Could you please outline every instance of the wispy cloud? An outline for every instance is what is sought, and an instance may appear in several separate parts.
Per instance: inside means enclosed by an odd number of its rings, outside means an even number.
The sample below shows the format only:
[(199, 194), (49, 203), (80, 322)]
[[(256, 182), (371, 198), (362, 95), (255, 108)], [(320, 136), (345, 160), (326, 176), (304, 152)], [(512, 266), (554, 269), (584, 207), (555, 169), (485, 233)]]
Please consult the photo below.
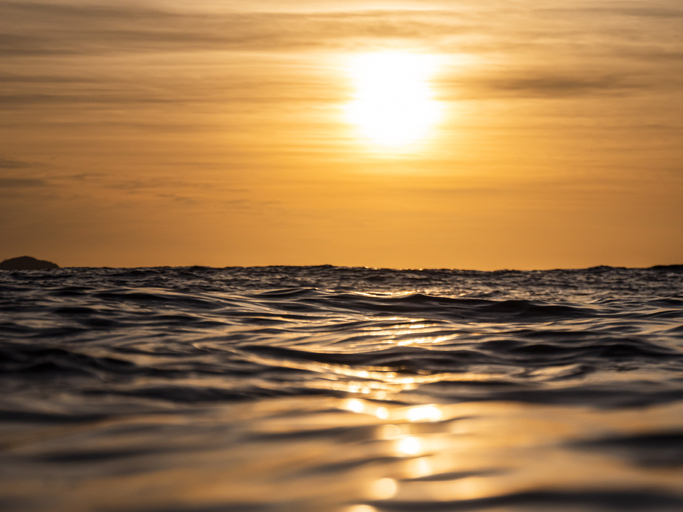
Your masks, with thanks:
[[(0, 48), (6, 56), (53, 55), (156, 52), (163, 51), (235, 50), (240, 51), (279, 51), (339, 47), (348, 47), (354, 38), (410, 39), (451, 35), (467, 28), (464, 17), (454, 17), (454, 12), (443, 12), (411, 10), (395, 10), (348, 12), (318, 12), (314, 13), (266, 12), (183, 13), (146, 7), (142, 5), (113, 5), (107, 6), (43, 3), (3, 2), (0, 6), (4, 14), (4, 29), (0, 39)], [(15, 28), (31, 26), (35, 29), (28, 32)]]
[(0, 169), (19, 169), (26, 168), (30, 166), (30, 164), (26, 162), (0, 157)]
[[(6, 69), (0, 64), (0, 82), (5, 86), (0, 98), (0, 108), (11, 109), (82, 106), (163, 107), (171, 103), (217, 102), (246, 105), (252, 103), (340, 102), (340, 85), (317, 81), (301, 73), (303, 64), (299, 60), (296, 71), (270, 66), (250, 66), (247, 59), (238, 70), (229, 62), (251, 52), (256, 60), (288, 53), (361, 51), (400, 45), (449, 54), (468, 54), (479, 60), (476, 71), (455, 69), (456, 77), (441, 80), (443, 98), (491, 96), (554, 98), (600, 95), (624, 95), (642, 90), (678, 86), (683, 82), (683, 43), (678, 35), (683, 28), (683, 12), (673, 0), (657, 0), (648, 7), (598, 6), (582, 1), (563, 8), (548, 8), (546, 3), (523, 9), (498, 1), (463, 3), (445, 9), (444, 3), (426, 4), (426, 8), (394, 8), (355, 10), (325, 9), (325, 3), (310, 4), (316, 9), (285, 12), (251, 10), (249, 5), (229, 10), (175, 9), (158, 7), (158, 3), (83, 2), (0, 1), (0, 52), (5, 57)], [(107, 68), (99, 58), (126, 59), (130, 75)], [(163, 58), (152, 68), (134, 60), (147, 55)], [(191, 66), (194, 74), (184, 72)]]
[[(364, 43), (397, 40), (411, 41), (421, 45), (448, 45), (456, 42), (464, 46), (484, 48), (492, 43), (499, 50), (513, 51), (516, 47), (509, 45), (512, 39), (542, 48), (591, 40), (606, 48), (605, 43), (622, 40), (626, 32), (647, 29), (649, 23), (680, 22), (683, 12), (673, 0), (667, 0), (648, 8), (598, 7), (582, 3), (560, 9), (548, 9), (541, 3), (533, 7), (512, 9), (506, 2), (463, 3), (449, 8), (350, 10), (325, 10), (320, 3), (314, 12), (251, 12), (249, 5), (233, 10), (180, 12), (151, 5), (113, 2), (99, 5), (63, 2), (30, 2), (0, 1), (0, 49), (5, 57), (22, 56), (163, 52), (222, 51), (286, 51), (360, 47)], [(641, 19), (643, 27), (635, 27), (617, 21), (624, 17)], [(618, 20), (606, 24), (582, 23), (578, 20)]]
[[(467, 97), (476, 98), (498, 98), (502, 97), (511, 98), (566, 98), (586, 96), (625, 95), (649, 87), (627, 74), (620, 76), (611, 75), (603, 76), (595, 76), (586, 72), (577, 72), (575, 76), (549, 74), (545, 71), (532, 70), (525, 76), (494, 76), (472, 80)], [(455, 90), (454, 84), (445, 83), (444, 91)]]
[(48, 185), (47, 181), (40, 179), (7, 178), (0, 178), (0, 189), (7, 189), (30, 188), (43, 187)]

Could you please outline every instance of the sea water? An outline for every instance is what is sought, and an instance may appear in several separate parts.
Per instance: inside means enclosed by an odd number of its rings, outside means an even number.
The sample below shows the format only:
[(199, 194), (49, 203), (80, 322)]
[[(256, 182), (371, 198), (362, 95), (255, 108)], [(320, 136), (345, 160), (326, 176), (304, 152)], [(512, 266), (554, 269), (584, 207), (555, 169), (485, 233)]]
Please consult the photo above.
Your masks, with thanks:
[(315, 267), (80, 269), (0, 273), (0, 509), (6, 511), (291, 512), (492, 511), (683, 511), (683, 267), (636, 269), (601, 267), (579, 270), (521, 271), (397, 270), (319, 266)]

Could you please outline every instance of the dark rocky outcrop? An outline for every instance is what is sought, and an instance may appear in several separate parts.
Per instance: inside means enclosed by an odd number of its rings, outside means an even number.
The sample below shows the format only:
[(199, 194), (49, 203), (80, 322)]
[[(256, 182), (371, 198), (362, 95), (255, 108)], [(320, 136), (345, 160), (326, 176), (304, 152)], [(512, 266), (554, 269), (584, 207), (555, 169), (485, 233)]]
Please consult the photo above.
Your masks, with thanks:
[(0, 270), (37, 270), (56, 269), (61, 268), (56, 264), (48, 261), (40, 260), (27, 256), (23, 256), (5, 260), (0, 263)]

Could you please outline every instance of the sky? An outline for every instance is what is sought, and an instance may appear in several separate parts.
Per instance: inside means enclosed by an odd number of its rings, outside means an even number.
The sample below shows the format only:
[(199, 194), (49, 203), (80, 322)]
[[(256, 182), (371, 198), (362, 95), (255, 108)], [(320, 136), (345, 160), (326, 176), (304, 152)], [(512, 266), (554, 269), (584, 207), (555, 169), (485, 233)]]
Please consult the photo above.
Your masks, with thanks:
[[(530, 269), (586, 267), (600, 265), (639, 267), (683, 262), (683, 9), (679, 0), (464, 0), (460, 1), (180, 0), (0, 0), (0, 259), (29, 255), (67, 266), (169, 266), (334, 265), (405, 268)], [(414, 128), (418, 134), (406, 143), (388, 144), (371, 131)], [(432, 108), (437, 114), (422, 124), (420, 115)], [(399, 63), (397, 74), (384, 65), (393, 59)]]

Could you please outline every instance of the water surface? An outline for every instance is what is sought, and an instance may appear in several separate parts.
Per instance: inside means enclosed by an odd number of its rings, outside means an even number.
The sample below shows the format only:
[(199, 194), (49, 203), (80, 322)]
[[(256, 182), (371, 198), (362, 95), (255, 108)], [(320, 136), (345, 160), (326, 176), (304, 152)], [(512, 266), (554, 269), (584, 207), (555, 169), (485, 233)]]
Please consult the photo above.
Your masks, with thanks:
[(640, 269), (600, 267), (582, 270), (518, 271), (396, 270), (322, 267), (79, 269), (0, 273), (0, 509), (11, 511), (319, 511), (370, 512), (411, 511), (683, 511), (683, 267)]

